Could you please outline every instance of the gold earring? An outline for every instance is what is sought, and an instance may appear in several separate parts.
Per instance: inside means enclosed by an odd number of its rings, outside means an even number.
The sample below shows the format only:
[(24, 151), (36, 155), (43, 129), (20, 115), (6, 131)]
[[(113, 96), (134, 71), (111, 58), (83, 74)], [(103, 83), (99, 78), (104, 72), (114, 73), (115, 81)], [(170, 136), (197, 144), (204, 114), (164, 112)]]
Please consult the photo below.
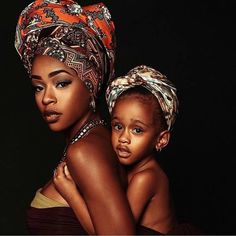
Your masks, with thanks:
[(93, 111), (94, 113), (96, 110), (96, 105), (95, 100), (93, 96), (91, 96), (90, 108), (91, 107)]

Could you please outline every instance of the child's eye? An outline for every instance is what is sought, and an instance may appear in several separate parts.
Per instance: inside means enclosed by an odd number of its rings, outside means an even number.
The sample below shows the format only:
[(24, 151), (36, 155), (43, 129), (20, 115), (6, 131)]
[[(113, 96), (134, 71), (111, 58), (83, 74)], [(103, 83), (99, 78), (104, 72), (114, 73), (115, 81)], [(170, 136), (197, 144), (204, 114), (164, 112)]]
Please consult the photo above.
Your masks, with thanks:
[(71, 81), (61, 81), (63, 82), (58, 82), (56, 85), (56, 87), (61, 88), (63, 88), (69, 85), (70, 83), (71, 85)]
[(133, 131), (133, 133), (138, 134), (142, 133), (143, 131), (143, 129), (139, 128), (134, 128)]
[(116, 130), (121, 130), (122, 129), (122, 125), (118, 123), (114, 124), (113, 123), (113, 128)]

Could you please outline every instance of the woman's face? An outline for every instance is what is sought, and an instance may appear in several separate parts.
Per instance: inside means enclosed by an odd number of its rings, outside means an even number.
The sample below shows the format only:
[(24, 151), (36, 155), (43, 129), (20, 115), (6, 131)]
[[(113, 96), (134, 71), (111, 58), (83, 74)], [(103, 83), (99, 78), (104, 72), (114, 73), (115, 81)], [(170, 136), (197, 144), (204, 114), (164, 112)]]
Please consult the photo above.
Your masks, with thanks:
[(76, 72), (72, 69), (63, 63), (58, 60), (48, 56), (38, 55), (34, 60), (32, 66), (32, 83), (34, 90), (36, 103), (44, 119), (49, 126), (51, 130), (56, 131), (61, 131), (66, 129), (73, 125), (78, 121), (82, 120), (88, 114), (89, 110), (90, 93), (81, 80), (77, 76)]

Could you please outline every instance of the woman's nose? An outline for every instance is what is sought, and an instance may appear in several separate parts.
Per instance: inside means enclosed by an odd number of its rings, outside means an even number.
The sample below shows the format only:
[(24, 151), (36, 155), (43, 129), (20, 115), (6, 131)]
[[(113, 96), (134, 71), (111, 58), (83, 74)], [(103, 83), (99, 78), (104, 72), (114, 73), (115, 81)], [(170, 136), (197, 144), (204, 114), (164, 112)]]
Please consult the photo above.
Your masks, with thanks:
[(46, 88), (44, 92), (44, 95), (42, 101), (44, 105), (48, 105), (48, 104), (56, 102), (56, 97), (54, 93), (52, 88)]

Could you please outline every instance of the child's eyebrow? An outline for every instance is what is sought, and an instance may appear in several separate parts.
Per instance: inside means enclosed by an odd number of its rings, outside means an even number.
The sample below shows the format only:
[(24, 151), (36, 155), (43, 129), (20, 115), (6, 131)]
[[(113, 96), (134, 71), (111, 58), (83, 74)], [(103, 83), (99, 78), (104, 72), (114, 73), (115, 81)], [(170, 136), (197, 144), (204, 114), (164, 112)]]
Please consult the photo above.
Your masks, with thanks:
[(147, 127), (150, 127), (152, 125), (144, 123), (141, 121), (136, 119), (132, 119), (132, 122), (135, 123), (139, 123)]
[(114, 120), (118, 120), (120, 119), (116, 116), (115, 116), (111, 118), (112, 122)]

